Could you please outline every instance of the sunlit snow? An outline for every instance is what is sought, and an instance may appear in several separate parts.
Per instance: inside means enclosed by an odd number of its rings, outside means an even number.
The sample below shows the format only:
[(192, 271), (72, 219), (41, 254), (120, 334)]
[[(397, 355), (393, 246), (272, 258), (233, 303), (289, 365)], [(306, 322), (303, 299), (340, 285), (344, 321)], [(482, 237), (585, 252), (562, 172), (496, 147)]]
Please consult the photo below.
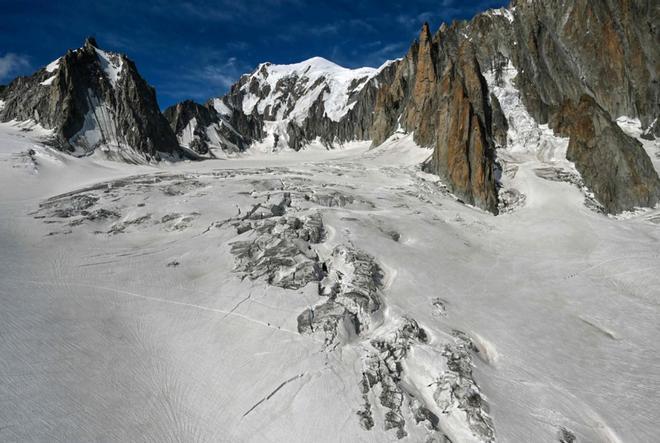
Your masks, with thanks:
[[(660, 402), (654, 391), (660, 381), (658, 288), (660, 284), (660, 208), (623, 220), (606, 217), (585, 207), (583, 190), (569, 183), (546, 179), (537, 169), (572, 167), (560, 157), (566, 143), (531, 125), (511, 126), (511, 147), (497, 151), (510, 167), (503, 172), (505, 187), (516, 188), (528, 198), (513, 211), (497, 217), (457, 202), (435, 177), (419, 170), (431, 151), (415, 146), (410, 135), (396, 134), (381, 147), (369, 150), (369, 143), (356, 143), (342, 150), (309, 149), (301, 152), (262, 153), (257, 150), (232, 160), (138, 166), (106, 161), (99, 157), (76, 158), (51, 149), (39, 141), (49, 133), (35, 126), (0, 124), (0, 234), (1, 298), (0, 325), (0, 382), (7, 408), (0, 408), (0, 438), (9, 441), (43, 440), (264, 441), (326, 441), (339, 433), (348, 442), (396, 441), (395, 430), (385, 430), (386, 408), (379, 402), (380, 386), (368, 393), (375, 426), (363, 430), (357, 414), (365, 403), (359, 380), (374, 342), (390, 339), (411, 318), (428, 334), (427, 342), (415, 342), (400, 363), (401, 385), (439, 417), (439, 427), (454, 441), (481, 441), (456, 403), (435, 389), (447, 375), (445, 347), (466, 336), (474, 346), (473, 374), (490, 412), (497, 442), (556, 441), (561, 428), (569, 429), (581, 441), (654, 441)], [(362, 336), (346, 336), (335, 350), (325, 350), (318, 336), (299, 334), (296, 320), (302, 311), (325, 302), (314, 283), (295, 290), (274, 286), (265, 278), (250, 279), (237, 272), (231, 244), (254, 239), (264, 222), (255, 219), (253, 229), (241, 232), (228, 221), (245, 216), (253, 205), (279, 201), (285, 192), (293, 199), (281, 221), (318, 212), (326, 233), (313, 252), (350, 279), (351, 267), (331, 256), (337, 246), (365, 251), (383, 271), (381, 315)], [(496, 92), (508, 117), (523, 117), (515, 91), (507, 79)], [(417, 425), (404, 402), (406, 441), (424, 441), (434, 432), (424, 420)], [(87, 129), (112, 132), (99, 121)]]

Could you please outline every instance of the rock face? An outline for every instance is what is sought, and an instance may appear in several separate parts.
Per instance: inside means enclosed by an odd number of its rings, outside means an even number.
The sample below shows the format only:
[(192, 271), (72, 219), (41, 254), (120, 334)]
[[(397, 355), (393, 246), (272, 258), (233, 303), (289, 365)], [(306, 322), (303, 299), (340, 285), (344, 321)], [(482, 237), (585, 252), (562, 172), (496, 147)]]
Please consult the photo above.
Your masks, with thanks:
[(53, 130), (56, 146), (77, 155), (88, 155), (98, 148), (102, 148), (110, 158), (132, 161), (157, 160), (164, 154), (173, 155), (179, 150), (177, 140), (159, 109), (154, 91), (139, 74), (133, 62), (125, 56), (100, 50), (90, 37), (81, 48), (71, 51), (29, 77), (18, 77), (2, 92), (4, 105), (0, 112), (0, 121), (20, 120), (34, 120), (45, 128)]
[[(218, 100), (201, 105), (188, 100), (165, 109), (164, 116), (169, 122), (172, 130), (176, 135), (180, 145), (193, 151), (198, 155), (205, 157), (216, 157), (217, 150), (230, 153), (243, 151), (249, 146), (252, 140), (242, 134), (254, 132), (258, 137), (261, 133), (255, 130), (255, 125), (251, 122), (252, 118), (239, 112), (235, 112)], [(241, 126), (245, 131), (239, 132), (233, 125), (232, 119)]]
[[(493, 114), (487, 87), (470, 41), (458, 38), (444, 27), (432, 38), (428, 27), (425, 23), (418, 41), (414, 43), (406, 56), (399, 64), (393, 81), (389, 86), (381, 88), (375, 110), (376, 115), (373, 132), (375, 145), (381, 143), (396, 130), (396, 125), (400, 124), (406, 131), (414, 133), (415, 141), (422, 146), (431, 147), (435, 150), (423, 169), (440, 176), (454, 194), (465, 201), (492, 212), (497, 213), (497, 185), (495, 179), (495, 150)], [(499, 118), (500, 130), (505, 130), (506, 122)]]
[[(657, 43), (657, 8), (653, 2), (645, 0), (612, 0), (597, 2), (585, 0), (568, 0), (534, 1), (514, 0), (509, 8), (490, 11), (478, 16), (470, 22), (457, 24), (457, 32), (469, 34), (476, 43), (478, 63), (495, 69), (510, 61), (519, 73), (515, 81), (528, 110), (539, 123), (561, 122), (560, 132), (570, 136), (569, 159), (573, 160), (584, 181), (607, 211), (615, 213), (641, 206), (653, 206), (660, 192), (657, 175), (644, 151), (611, 122), (619, 116), (638, 118), (646, 130), (644, 136), (650, 138), (660, 135), (660, 127), (657, 123), (660, 112), (660, 85), (658, 78), (660, 47)], [(569, 125), (571, 119), (580, 117), (580, 121)], [(588, 115), (576, 113), (578, 109)]]
[[(487, 11), (471, 20), (444, 25), (433, 35), (426, 24), (404, 58), (375, 69), (348, 70), (318, 57), (295, 65), (262, 64), (253, 73), (243, 76), (225, 97), (211, 101), (226, 110), (231, 126), (244, 137), (245, 145), (253, 143), (270, 150), (289, 148), (298, 150), (315, 141), (331, 148), (351, 140), (371, 140), (376, 147), (398, 130), (412, 132), (418, 145), (434, 149), (423, 169), (438, 175), (458, 198), (496, 214), (498, 208), (496, 148), (506, 145), (508, 124), (494, 95), (489, 91), (482, 73), (512, 65), (519, 74), (514, 82), (528, 111), (538, 123), (563, 122), (561, 132), (576, 138), (570, 153), (586, 184), (610, 213), (654, 204), (659, 193), (656, 174), (648, 166), (648, 156), (610, 123), (619, 116), (639, 118), (645, 130), (644, 137), (660, 136), (660, 85), (658, 78), (660, 47), (657, 43), (657, 9), (651, 0), (551, 0), (547, 1), (513, 0), (508, 8)], [(597, 128), (609, 127), (605, 134), (597, 131), (590, 134), (607, 144), (607, 152), (621, 154), (603, 161), (596, 149), (580, 149), (595, 142), (566, 123), (575, 112), (566, 102), (578, 103), (585, 94), (593, 99), (593, 104), (582, 108)], [(181, 116), (172, 126), (181, 140), (196, 113), (171, 113)], [(195, 129), (201, 141), (208, 127)]]
[(658, 81), (658, 65), (660, 58), (657, 24), (657, 5), (648, 0), (611, 0), (596, 2), (585, 0), (561, 0), (539, 1), (513, 0), (509, 8), (487, 12), (476, 17), (472, 22), (463, 24), (459, 27), (479, 41), (478, 56), (480, 63), (487, 67), (498, 55), (511, 59), (520, 74), (518, 84), (529, 112), (543, 124), (568, 99), (578, 101), (583, 94), (591, 95), (600, 106), (614, 117), (622, 116), (639, 117), (645, 128), (659, 115), (660, 85)]
[(422, 89), (421, 94), (434, 96), (435, 102), (430, 103), (429, 109), (422, 108), (422, 113), (408, 114), (408, 124), (418, 125), (428, 119), (435, 113), (437, 121), (420, 128), (418, 138), (420, 143), (433, 146), (434, 152), (430, 162), (426, 164), (426, 169), (444, 178), (450, 188), (454, 193), (468, 202), (493, 212), (497, 211), (497, 194), (494, 173), (494, 145), (492, 132), (491, 111), (488, 101), (489, 93), (471, 45), (465, 41), (458, 43), (458, 47), (443, 47), (439, 39), (436, 69), (439, 74), (428, 79), (426, 83), (434, 87), (429, 91)]
[(636, 206), (655, 206), (660, 200), (660, 181), (651, 161), (639, 142), (624, 133), (605, 110), (598, 105), (592, 97), (584, 95), (578, 103), (567, 101), (550, 124), (559, 132), (570, 137), (567, 158), (575, 163), (578, 170), (582, 171), (583, 178), (607, 212), (618, 213)]
[(346, 69), (318, 56), (300, 63), (289, 65), (262, 64), (251, 74), (243, 76), (224, 99), (233, 109), (238, 109), (260, 121), (265, 128), (264, 134), (266, 146), (274, 149), (289, 148), (297, 150), (317, 139), (328, 148), (346, 141), (369, 139), (373, 107), (379, 84), (386, 83), (393, 70), (393, 62), (386, 63), (380, 68)]

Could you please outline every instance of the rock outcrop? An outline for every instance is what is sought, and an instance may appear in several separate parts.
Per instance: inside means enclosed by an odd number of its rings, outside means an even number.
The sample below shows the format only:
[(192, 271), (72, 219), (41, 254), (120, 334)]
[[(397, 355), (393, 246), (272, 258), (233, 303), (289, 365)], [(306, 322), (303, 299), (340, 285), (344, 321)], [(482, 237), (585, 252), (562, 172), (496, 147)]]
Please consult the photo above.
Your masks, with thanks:
[[(262, 64), (252, 74), (244, 75), (225, 97), (215, 100), (231, 111), (230, 125), (250, 143), (257, 141), (268, 149), (290, 148), (298, 150), (315, 141), (331, 148), (351, 140), (371, 140), (376, 147), (399, 129), (413, 134), (418, 145), (434, 149), (423, 169), (440, 176), (447, 187), (461, 200), (495, 213), (498, 209), (496, 149), (506, 145), (508, 124), (495, 97), (489, 90), (481, 73), (512, 65), (519, 74), (514, 82), (528, 111), (539, 124), (569, 120), (567, 102), (578, 103), (585, 94), (593, 99), (593, 106), (581, 107), (592, 121), (609, 122), (622, 115), (641, 120), (646, 139), (660, 135), (660, 85), (658, 78), (660, 47), (657, 43), (657, 9), (650, 0), (553, 0), (545, 1), (513, 0), (508, 8), (487, 11), (471, 20), (444, 25), (433, 35), (425, 24), (418, 40), (413, 43), (404, 58), (386, 64), (379, 69), (347, 70), (318, 57), (295, 65)], [(643, 149), (633, 149), (630, 139), (611, 126), (606, 137), (609, 149), (626, 155), (607, 160), (599, 159), (597, 150), (576, 148), (590, 142), (564, 125), (563, 133), (576, 136), (571, 153), (587, 187), (592, 189), (607, 211), (615, 212), (654, 204), (658, 184)], [(192, 115), (173, 125), (180, 139)], [(627, 158), (626, 166), (614, 163)], [(599, 170), (602, 161), (611, 163)]]
[(133, 161), (158, 160), (163, 154), (174, 155), (178, 150), (177, 140), (159, 109), (154, 89), (140, 76), (134, 63), (124, 55), (106, 52), (99, 49), (94, 39), (89, 38), (81, 49), (72, 50), (29, 77), (19, 77), (9, 84), (3, 92), (4, 105), (0, 112), (0, 121), (20, 120), (33, 120), (48, 129), (52, 129), (56, 146), (77, 155), (87, 155), (99, 147), (111, 158)]
[[(191, 150), (196, 154), (205, 157), (216, 157), (217, 150), (227, 153), (234, 153), (244, 151), (252, 141), (243, 134), (255, 133), (259, 137), (261, 132), (253, 130), (258, 126), (251, 122), (252, 118), (234, 110), (228, 107), (218, 100), (202, 105), (188, 100), (165, 109), (164, 114), (176, 136), (180, 145)], [(235, 128), (234, 124), (242, 128), (242, 132)]]
[[(620, 116), (638, 118), (646, 130), (645, 137), (658, 135), (657, 119), (660, 114), (660, 84), (658, 80), (658, 65), (660, 58), (660, 47), (657, 43), (657, 8), (648, 0), (613, 0), (598, 2), (583, 0), (524, 1), (514, 0), (508, 8), (492, 10), (478, 16), (471, 21), (455, 24), (456, 32), (467, 35), (476, 43), (477, 57), (481, 66), (495, 68), (510, 61), (518, 72), (515, 83), (530, 114), (540, 123), (563, 122), (562, 133), (574, 137), (569, 154), (588, 187), (608, 212), (619, 212), (641, 206), (653, 206), (660, 189), (657, 183), (657, 177), (644, 150), (636, 148), (636, 144), (611, 122)], [(583, 149), (588, 145), (595, 146), (596, 140), (587, 140), (591, 136), (597, 137), (613, 157), (602, 157), (603, 151), (596, 149)], [(576, 116), (583, 122), (569, 127), (582, 129), (570, 130), (566, 123)], [(582, 132), (592, 122), (597, 131)], [(590, 115), (575, 115), (576, 107)]]
[[(405, 58), (400, 62), (393, 82), (388, 86), (381, 88), (375, 109), (374, 144), (382, 143), (400, 124), (407, 132), (413, 132), (415, 141), (422, 146), (434, 148), (432, 156), (424, 165), (424, 169), (440, 176), (451, 191), (464, 201), (492, 212), (497, 213), (497, 186), (495, 178), (495, 152), (494, 129), (489, 92), (471, 43), (467, 40), (458, 38), (443, 28), (432, 38), (426, 23), (418, 41), (414, 43)], [(504, 119), (499, 118), (500, 130), (505, 130)]]
[(639, 142), (624, 133), (605, 110), (598, 105), (592, 97), (585, 95), (577, 103), (568, 100), (555, 115), (555, 119), (551, 123), (552, 127), (561, 134), (570, 137), (567, 158), (575, 164), (597, 199), (609, 213), (618, 213), (639, 206), (652, 207), (660, 202), (660, 179), (650, 159)]

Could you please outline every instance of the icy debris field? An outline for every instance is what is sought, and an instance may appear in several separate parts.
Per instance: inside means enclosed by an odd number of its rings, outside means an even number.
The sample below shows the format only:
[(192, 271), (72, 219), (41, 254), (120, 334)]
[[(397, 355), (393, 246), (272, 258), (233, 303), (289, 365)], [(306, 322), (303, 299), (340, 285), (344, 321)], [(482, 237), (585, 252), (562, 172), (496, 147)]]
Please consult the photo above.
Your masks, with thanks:
[[(431, 152), (415, 146), (409, 136), (396, 136), (372, 151), (366, 143), (346, 150), (255, 155), (229, 160), (150, 167), (67, 157), (37, 142), (43, 131), (4, 124), (0, 128), (0, 336), (0, 441), (111, 441), (280, 442), (284, 441), (541, 442), (648, 442), (657, 439), (660, 383), (660, 210), (641, 211), (623, 219), (607, 217), (585, 205), (585, 195), (571, 165), (555, 155), (534, 155), (514, 143), (563, 146), (540, 128), (528, 128), (532, 143), (512, 132), (513, 148), (500, 153), (504, 166), (503, 184), (514, 203), (498, 218), (460, 203), (432, 176), (421, 172), (419, 165)], [(498, 90), (506, 112), (516, 111), (516, 99)]]

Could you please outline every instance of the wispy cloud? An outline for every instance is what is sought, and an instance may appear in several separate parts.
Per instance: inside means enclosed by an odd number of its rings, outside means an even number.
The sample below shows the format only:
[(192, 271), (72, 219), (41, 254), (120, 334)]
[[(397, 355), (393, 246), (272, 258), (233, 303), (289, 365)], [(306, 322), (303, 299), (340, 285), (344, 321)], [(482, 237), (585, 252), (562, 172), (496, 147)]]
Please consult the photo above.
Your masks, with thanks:
[(10, 52), (0, 57), (0, 81), (9, 79), (22, 72), (30, 68), (29, 58), (27, 56)]
[(200, 77), (211, 85), (223, 88), (229, 88), (242, 74), (246, 72), (248, 68), (244, 64), (240, 63), (236, 57), (230, 57), (226, 62), (220, 65), (210, 65), (204, 66), (200, 73)]
[(260, 23), (270, 22), (274, 17), (279, 15), (283, 7), (290, 6), (302, 6), (302, 0), (244, 0), (240, 1), (232, 0), (203, 0), (191, 1), (169, 0), (159, 0), (151, 4), (150, 8), (152, 12), (164, 15), (176, 14), (203, 22), (214, 22), (221, 23), (234, 22), (238, 20), (249, 20)]
[(222, 95), (239, 79), (241, 75), (246, 73), (255, 68), (241, 61), (236, 57), (232, 56), (216, 63), (212, 62), (199, 66), (188, 66), (182, 69), (176, 81), (168, 82), (160, 87), (158, 91), (158, 94), (168, 98), (186, 96), (198, 101), (204, 101), (212, 97)]
[(404, 56), (409, 44), (408, 42), (398, 42), (396, 43), (391, 43), (383, 45), (379, 45), (375, 46), (365, 59), (366, 65), (373, 66), (378, 66), (385, 62), (385, 61), (395, 59)]

